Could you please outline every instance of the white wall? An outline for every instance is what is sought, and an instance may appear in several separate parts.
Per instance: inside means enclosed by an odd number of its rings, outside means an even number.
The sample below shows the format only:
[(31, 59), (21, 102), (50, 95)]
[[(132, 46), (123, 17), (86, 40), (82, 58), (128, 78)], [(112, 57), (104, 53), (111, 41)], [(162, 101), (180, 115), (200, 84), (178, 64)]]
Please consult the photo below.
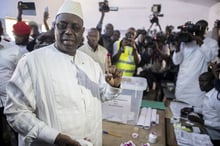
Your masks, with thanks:
[[(131, 26), (138, 28), (149, 28), (150, 25), (149, 16), (152, 12), (151, 13), (151, 8), (153, 4), (162, 4), (162, 9), (161, 13), (165, 16), (159, 18), (162, 29), (167, 25), (174, 25), (175, 27), (183, 24), (187, 21), (195, 22), (200, 19), (204, 19), (213, 21), (211, 18), (213, 13), (210, 14), (210, 9), (211, 9), (210, 5), (204, 5), (196, 4), (182, 0), (109, 0), (110, 6), (118, 6), (120, 11), (106, 13), (104, 20), (104, 25), (110, 22), (114, 25), (116, 29), (124, 30)], [(24, 19), (32, 20), (36, 21), (40, 24), (44, 23), (43, 22), (43, 12), (45, 7), (48, 6), (50, 15), (49, 24), (51, 24), (54, 19), (56, 13), (63, 0), (22, 0), (26, 2), (29, 1), (35, 1), (37, 9), (37, 14), (35, 17), (31, 16), (23, 16)], [(86, 28), (95, 27), (100, 18), (100, 13), (98, 10), (98, 4), (99, 0), (79, 0), (82, 4), (84, 14), (85, 26)], [(7, 16), (16, 18), (17, 14), (17, 4), (18, 0), (1, 0), (0, 11), (0, 18), (3, 18)], [(219, 9), (220, 5), (216, 5), (214, 10)], [(220, 15), (216, 15), (214, 19), (220, 16)], [(211, 4), (211, 0), (208, 0), (205, 2), (210, 1)], [(214, 14), (219, 14), (218, 12)]]

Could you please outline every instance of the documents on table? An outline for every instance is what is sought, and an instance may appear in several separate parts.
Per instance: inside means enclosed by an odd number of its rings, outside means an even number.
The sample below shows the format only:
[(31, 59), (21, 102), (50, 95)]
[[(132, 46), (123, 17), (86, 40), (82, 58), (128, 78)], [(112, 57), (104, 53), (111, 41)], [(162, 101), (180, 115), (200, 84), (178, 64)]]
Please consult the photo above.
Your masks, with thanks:
[[(198, 131), (200, 131), (198, 127), (194, 127), (190, 128), (181, 124), (180, 120), (181, 116), (181, 109), (183, 109), (185, 107), (191, 107), (193, 106), (185, 103), (174, 101), (170, 103), (170, 108), (173, 115), (173, 116), (171, 119), (171, 123), (173, 123), (175, 135), (176, 136), (177, 144), (183, 146), (212, 146), (212, 143), (209, 136), (206, 134), (202, 134)], [(193, 126), (193, 124), (191, 125), (190, 122), (187, 121), (186, 123), (190, 124), (189, 125)]]
[(103, 119), (106, 119), (112, 121), (124, 123), (128, 123), (126, 122), (131, 119), (130, 118), (131, 115), (133, 119), (134, 113), (133, 115), (130, 111), (131, 107), (131, 96), (127, 95), (121, 95), (119, 97), (109, 101), (105, 102), (102, 103), (102, 107)]
[(140, 115), (138, 120), (137, 125), (144, 127), (146, 129), (148, 129), (153, 125), (159, 124), (159, 115), (157, 114), (157, 110), (155, 109), (143, 107), (142, 109), (141, 107)]
[(182, 130), (181, 126), (174, 126), (174, 130), (176, 138), (178, 145), (185, 146), (213, 146), (212, 141), (211, 143), (210, 137), (206, 134), (200, 134), (192, 132), (188, 132), (184, 130)]

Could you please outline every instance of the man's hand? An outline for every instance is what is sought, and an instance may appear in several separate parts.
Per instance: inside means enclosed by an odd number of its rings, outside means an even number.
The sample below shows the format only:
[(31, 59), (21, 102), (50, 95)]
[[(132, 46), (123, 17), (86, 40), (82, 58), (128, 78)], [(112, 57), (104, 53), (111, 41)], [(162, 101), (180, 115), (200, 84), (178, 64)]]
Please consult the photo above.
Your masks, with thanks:
[(204, 120), (198, 115), (194, 113), (195, 114), (190, 114), (188, 115), (188, 119), (192, 122), (196, 122), (201, 124), (204, 125)]
[(122, 78), (122, 71), (116, 68), (116, 66), (112, 65), (113, 66), (109, 66), (108, 71), (106, 77), (107, 84), (108, 82), (111, 86), (119, 88), (118, 87), (120, 86)]
[(71, 139), (69, 136), (59, 133), (55, 140), (55, 141), (54, 145), (55, 144), (58, 146), (81, 146), (81, 144), (75, 140)]
[(22, 9), (23, 5), (22, 7), (22, 3), (23, 2), (19, 1), (17, 6), (19, 14), (20, 13), (22, 13)]
[(180, 112), (181, 112), (180, 115), (181, 113), (181, 117), (187, 118), (189, 114), (189, 113), (193, 112), (193, 108), (187, 107), (183, 108), (182, 108)]
[(187, 107), (181, 109), (181, 113), (184, 112), (185, 113), (189, 113), (193, 112), (193, 108)]
[(219, 69), (220, 64), (217, 64), (217, 62), (210, 62), (208, 66), (210, 67), (208, 68), (212, 70), (211, 71), (217, 80), (218, 78), (219, 80), (220, 67)]
[(200, 36), (196, 36), (191, 34), (191, 37), (194, 38), (192, 39), (196, 41), (199, 46), (201, 46), (203, 43), (203, 38)]
[(43, 18), (44, 21), (47, 21), (49, 18), (49, 12), (48, 11), (44, 11)]

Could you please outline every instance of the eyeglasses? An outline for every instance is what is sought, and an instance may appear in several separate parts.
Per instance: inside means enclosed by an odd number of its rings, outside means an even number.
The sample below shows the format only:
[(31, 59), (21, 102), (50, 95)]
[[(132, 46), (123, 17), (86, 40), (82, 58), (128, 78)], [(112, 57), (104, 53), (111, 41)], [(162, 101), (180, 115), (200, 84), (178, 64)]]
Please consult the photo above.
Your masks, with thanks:
[(79, 32), (82, 28), (83, 27), (78, 24), (74, 23), (70, 24), (66, 22), (62, 21), (57, 23), (56, 24), (56, 25), (58, 29), (58, 30), (63, 31), (65, 31), (68, 27), (69, 25), (70, 27), (70, 28), (76, 32)]

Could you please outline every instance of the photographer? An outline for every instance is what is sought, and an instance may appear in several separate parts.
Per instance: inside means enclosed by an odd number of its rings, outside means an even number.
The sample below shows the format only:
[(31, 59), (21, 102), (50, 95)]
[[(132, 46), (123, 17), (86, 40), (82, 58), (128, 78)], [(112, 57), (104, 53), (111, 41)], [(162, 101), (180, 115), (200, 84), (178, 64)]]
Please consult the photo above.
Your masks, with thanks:
[[(211, 31), (208, 32), (208, 36), (209, 36), (214, 39), (218, 42), (218, 46), (220, 47), (220, 20), (216, 20), (214, 23), (214, 25)], [(212, 61), (215, 62), (220, 63), (220, 48), (218, 51), (218, 55), (216, 59)]]
[(136, 71), (136, 68), (139, 63), (141, 59), (136, 47), (135, 42), (136, 31), (132, 26), (130, 29), (129, 27), (127, 34), (126, 32), (126, 36), (120, 41), (116, 41), (114, 44), (113, 59), (113, 64), (116, 64), (116, 67), (121, 70), (123, 71), (123, 76), (134, 76)]
[(140, 76), (146, 78), (149, 86), (149, 90), (152, 91), (156, 90), (154, 100), (162, 100), (164, 95), (161, 85), (161, 81), (164, 80), (166, 80), (167, 74), (170, 69), (170, 65), (171, 59), (170, 54), (170, 50), (166, 47), (165, 42), (165, 37), (163, 34), (159, 33), (156, 33), (158, 34), (154, 37), (147, 36), (145, 39), (145, 50), (142, 54), (141, 57), (141, 61), (139, 65), (142, 67), (143, 71), (140, 72)]
[(110, 23), (106, 24), (105, 27), (104, 34), (102, 34), (102, 27), (105, 14), (106, 13), (110, 11), (110, 9), (108, 5), (108, 1), (106, 0), (102, 1), (104, 2), (99, 2), (99, 10), (101, 13), (101, 17), (97, 25), (96, 24), (96, 29), (99, 31), (100, 35), (99, 44), (101, 45), (108, 50), (108, 51), (112, 56), (113, 52), (113, 43), (114, 43), (111, 37), (113, 36), (114, 30), (114, 26)]
[(205, 97), (205, 93), (200, 90), (199, 85), (199, 80), (198, 82), (199, 75), (208, 70), (208, 63), (214, 59), (216, 58), (218, 51), (218, 45), (216, 41), (210, 38), (206, 37), (205, 36), (208, 26), (208, 22), (204, 20), (200, 20), (195, 24), (198, 29), (199, 30), (195, 29), (195, 36), (193, 32), (192, 34), (191, 32), (191, 40), (184, 42), (182, 41), (177, 43), (175, 47), (175, 51), (172, 57), (173, 62), (175, 65), (179, 65), (179, 69), (176, 84), (175, 95), (176, 99), (187, 103), (199, 108), (201, 108), (202, 102), (198, 101), (202, 101), (201, 97)]

